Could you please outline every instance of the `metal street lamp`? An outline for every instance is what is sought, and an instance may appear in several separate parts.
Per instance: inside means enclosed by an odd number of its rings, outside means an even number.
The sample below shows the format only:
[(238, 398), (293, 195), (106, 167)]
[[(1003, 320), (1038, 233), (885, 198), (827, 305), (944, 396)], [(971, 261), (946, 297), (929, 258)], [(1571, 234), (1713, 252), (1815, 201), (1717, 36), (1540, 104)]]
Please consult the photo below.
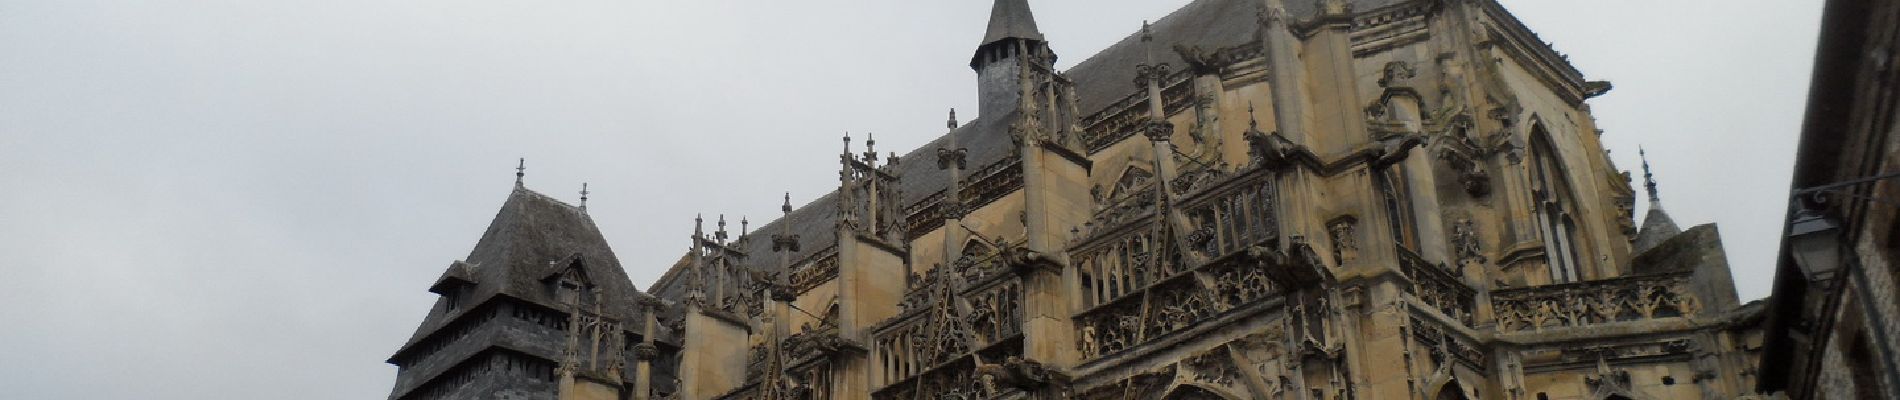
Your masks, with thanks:
[(1841, 225), (1816, 207), (1828, 202), (1829, 195), (1837, 195), (1874, 204), (1896, 207), (1900, 205), (1887, 200), (1855, 194), (1847, 189), (1891, 179), (1900, 178), (1900, 173), (1887, 173), (1879, 175), (1797, 189), (1791, 193), (1791, 200), (1801, 204), (1802, 208), (1789, 223), (1789, 236), (1790, 250), (1795, 262), (1809, 281), (1830, 279), (1841, 268), (1843, 247), (1840, 241)]
[(1832, 278), (1841, 266), (1840, 225), (1828, 217), (1820, 210), (1805, 207), (1797, 213), (1791, 223), (1789, 237), (1790, 249), (1795, 262), (1809, 281), (1818, 281)]

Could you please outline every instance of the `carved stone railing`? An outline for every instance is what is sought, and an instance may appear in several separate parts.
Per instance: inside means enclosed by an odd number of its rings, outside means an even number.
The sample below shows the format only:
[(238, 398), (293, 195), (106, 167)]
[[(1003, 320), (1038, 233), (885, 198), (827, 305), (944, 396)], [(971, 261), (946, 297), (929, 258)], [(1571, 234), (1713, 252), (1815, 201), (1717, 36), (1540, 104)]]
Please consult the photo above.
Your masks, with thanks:
[(904, 313), (873, 326), (870, 339), (876, 367), (884, 385), (873, 393), (875, 399), (939, 398), (946, 394), (972, 399), (991, 398), (1007, 390), (977, 378), (976, 366), (1020, 355), (1023, 313), (1023, 290), (1021, 282), (996, 256), (977, 260), (968, 258), (929, 273), (917, 281), (906, 296)]
[(1599, 324), (1665, 318), (1693, 316), (1701, 309), (1690, 287), (1692, 276), (1690, 272), (1623, 277), (1605, 280), (1506, 289), (1492, 292), (1492, 303), (1500, 331), (1518, 331), (1589, 326)]
[(1441, 365), (1449, 361), (1461, 364), (1475, 371), (1486, 371), (1490, 365), (1487, 354), (1477, 340), (1458, 334), (1449, 328), (1440, 326), (1438, 320), (1430, 318), (1422, 318), (1415, 313), (1409, 316), (1411, 322), (1406, 328), (1423, 349), (1431, 362), (1435, 365)]
[[(1266, 273), (1267, 263), (1249, 252), (1273, 248), (1278, 236), (1274, 187), (1267, 171), (1257, 169), (1232, 175), (1205, 166), (1199, 172), (1168, 182), (1168, 189), (1178, 196), (1188, 227), (1169, 227), (1170, 221), (1152, 215), (1153, 208), (1140, 208), (1141, 214), (1118, 226), (1112, 224), (1075, 243), (1070, 251), (1081, 280), (1084, 310), (1075, 316), (1078, 332), (1077, 349), (1086, 361), (1116, 354), (1177, 332), (1266, 297), (1276, 289)], [(1097, 221), (1118, 221), (1102, 215), (1122, 211), (1112, 206), (1097, 215)], [(1179, 233), (1173, 241), (1165, 234), (1170, 228)], [(1129, 199), (1149, 197), (1138, 194)]]
[(1077, 349), (1086, 361), (1120, 353), (1211, 320), (1215, 317), (1271, 297), (1280, 290), (1268, 275), (1267, 266), (1259, 259), (1237, 255), (1171, 276), (1131, 294), (1085, 311), (1075, 318), (1078, 330)]
[(1441, 313), (1462, 323), (1468, 327), (1473, 325), (1476, 309), (1476, 290), (1467, 285), (1447, 268), (1441, 265), (1432, 264), (1402, 246), (1398, 246), (1398, 251), (1401, 270), (1412, 282), (1412, 294), (1423, 303), (1432, 307)]
[[(1178, 179), (1174, 189), (1184, 194), (1182, 209), (1189, 220), (1190, 228), (1183, 236), (1185, 245), (1204, 260), (1220, 257), (1278, 237), (1278, 221), (1275, 211), (1277, 192), (1268, 174), (1261, 170), (1230, 177), (1210, 168), (1199, 179), (1183, 181)], [(1218, 182), (1212, 178), (1224, 178)]]

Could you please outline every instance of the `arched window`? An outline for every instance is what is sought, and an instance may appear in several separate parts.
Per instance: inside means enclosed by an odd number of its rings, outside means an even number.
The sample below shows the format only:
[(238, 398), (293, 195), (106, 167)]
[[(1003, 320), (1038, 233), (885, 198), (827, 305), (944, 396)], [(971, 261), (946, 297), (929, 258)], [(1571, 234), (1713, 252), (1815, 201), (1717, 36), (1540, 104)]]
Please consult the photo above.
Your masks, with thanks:
[(1575, 196), (1568, 178), (1568, 173), (1548, 134), (1541, 125), (1533, 125), (1531, 135), (1531, 172), (1534, 205), (1533, 209), (1540, 233), (1543, 238), (1552, 281), (1558, 283), (1578, 281), (1582, 279), (1579, 253), (1582, 246), (1578, 241), (1576, 222), (1572, 215), (1575, 209)]
[(1415, 251), (1419, 249), (1415, 222), (1409, 194), (1400, 166), (1394, 165), (1382, 170), (1374, 171), (1373, 178), (1382, 198), (1393, 240), (1398, 246)]

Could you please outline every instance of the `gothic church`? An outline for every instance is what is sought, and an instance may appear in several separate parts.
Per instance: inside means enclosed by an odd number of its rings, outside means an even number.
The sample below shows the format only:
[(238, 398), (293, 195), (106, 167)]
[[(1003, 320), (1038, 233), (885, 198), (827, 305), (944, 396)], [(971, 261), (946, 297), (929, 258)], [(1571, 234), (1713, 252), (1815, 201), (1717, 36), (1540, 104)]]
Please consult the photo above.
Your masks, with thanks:
[(633, 285), (586, 211), (524, 188), (519, 181), (474, 249), (427, 287), (441, 298), (388, 360), (400, 369), (389, 399), (860, 399), (1510, 399), (1514, 400), (1738, 398), (1754, 388), (1762, 306), (1738, 303), (1720, 239), (1710, 224), (1680, 230), (1661, 209), (1655, 180), (1644, 170), (1650, 212), (1637, 227), (1631, 176), (1611, 163), (1586, 101), (1611, 89), (1607, 82), (1590, 81), (1493, 0), (1196, 0), (1065, 71), (1054, 68), (1059, 44), (1046, 42), (1026, 0), (995, 0), (984, 36), (970, 57), (981, 105), (967, 122), (951, 111), (941, 138), (904, 154), (878, 154), (872, 141), (844, 139), (838, 187), (798, 208), (786, 196), (781, 219), (731, 235), (724, 219), (692, 232), (684, 256), (659, 280), (643, 291)]

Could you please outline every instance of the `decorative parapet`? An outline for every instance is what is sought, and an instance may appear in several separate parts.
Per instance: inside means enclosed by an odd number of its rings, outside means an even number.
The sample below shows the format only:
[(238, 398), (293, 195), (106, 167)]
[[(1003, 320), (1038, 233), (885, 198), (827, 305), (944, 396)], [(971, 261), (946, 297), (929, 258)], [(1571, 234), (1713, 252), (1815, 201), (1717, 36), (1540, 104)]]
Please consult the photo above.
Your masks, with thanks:
[(1692, 273), (1685, 272), (1625, 277), (1603, 280), (1508, 289), (1492, 292), (1492, 303), (1500, 331), (1543, 330), (1549, 328), (1570, 328), (1629, 321), (1695, 316), (1700, 307), (1691, 289)]
[(1188, 250), (1202, 260), (1211, 260), (1239, 252), (1278, 237), (1278, 219), (1274, 211), (1278, 194), (1275, 186), (1263, 169), (1256, 169), (1237, 175), (1228, 175), (1210, 167), (1206, 176), (1219, 180), (1205, 179), (1197, 183), (1178, 184), (1176, 189), (1183, 193), (1182, 209), (1190, 225), (1183, 235)]
[(967, 256), (952, 265), (935, 268), (918, 280), (906, 294), (904, 312), (871, 328), (870, 347), (883, 385), (872, 394), (877, 399), (943, 398), (947, 394), (952, 398), (988, 398), (1011, 389), (995, 381), (997, 374), (983, 375), (978, 370), (997, 367), (997, 363), (1020, 355), (1023, 326), (1023, 290), (1020, 277), (1010, 273), (1007, 257), (992, 255), (987, 257)]
[(1244, 252), (1197, 268), (1180, 271), (1132, 293), (1084, 311), (1075, 318), (1079, 332), (1076, 345), (1086, 363), (1152, 342), (1270, 298), (1280, 291), (1281, 285), (1268, 275), (1273, 260), (1288, 260), (1283, 256), (1277, 257)]
[(1441, 313), (1462, 323), (1468, 327), (1473, 325), (1476, 301), (1476, 290), (1467, 285), (1447, 267), (1430, 263), (1411, 251), (1402, 246), (1398, 246), (1398, 251), (1401, 270), (1412, 282), (1412, 294), (1423, 303), (1432, 307)]

